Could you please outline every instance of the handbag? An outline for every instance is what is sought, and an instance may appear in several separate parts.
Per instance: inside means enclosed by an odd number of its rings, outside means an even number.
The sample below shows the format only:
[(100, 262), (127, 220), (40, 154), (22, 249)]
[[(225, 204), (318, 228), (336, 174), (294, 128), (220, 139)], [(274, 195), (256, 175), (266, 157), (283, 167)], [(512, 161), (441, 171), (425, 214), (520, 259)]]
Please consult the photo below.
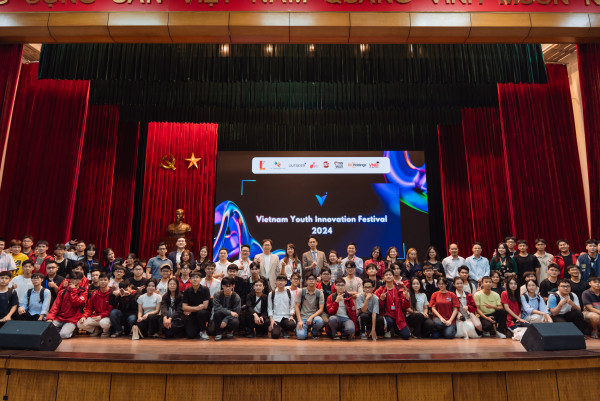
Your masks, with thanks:
[(136, 325), (135, 324), (132, 328), (132, 340), (138, 340), (144, 338), (138, 326)]

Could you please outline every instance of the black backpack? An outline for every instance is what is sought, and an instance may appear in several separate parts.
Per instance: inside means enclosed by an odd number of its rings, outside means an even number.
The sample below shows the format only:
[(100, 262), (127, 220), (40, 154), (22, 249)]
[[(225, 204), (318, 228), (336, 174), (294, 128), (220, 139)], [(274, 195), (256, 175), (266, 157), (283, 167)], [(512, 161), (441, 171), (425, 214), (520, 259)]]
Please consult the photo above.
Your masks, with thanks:
[[(288, 297), (290, 305), (291, 307), (291, 292), (290, 290), (286, 288), (286, 290)], [(275, 293), (278, 291), (275, 291), (271, 292), (271, 301), (274, 307), (274, 301)]]
[[(560, 302), (561, 298), (558, 292), (554, 292), (552, 295), (556, 298), (557, 305)], [(572, 293), (569, 293), (569, 297), (571, 301), (574, 301), (574, 298)]]
[[(44, 295), (45, 289), (43, 286), (40, 290), (40, 298), (39, 303), (42, 303), (43, 305), (44, 299)], [(33, 288), (27, 290), (27, 305), (29, 306), (30, 304), (30, 300), (33, 289)]]
[[(318, 312), (320, 305), (320, 300), (321, 292), (319, 289), (315, 289), (316, 301), (316, 308)], [(307, 288), (303, 288), (301, 294), (301, 300), (299, 309), (302, 310), (302, 306), (307, 292)]]

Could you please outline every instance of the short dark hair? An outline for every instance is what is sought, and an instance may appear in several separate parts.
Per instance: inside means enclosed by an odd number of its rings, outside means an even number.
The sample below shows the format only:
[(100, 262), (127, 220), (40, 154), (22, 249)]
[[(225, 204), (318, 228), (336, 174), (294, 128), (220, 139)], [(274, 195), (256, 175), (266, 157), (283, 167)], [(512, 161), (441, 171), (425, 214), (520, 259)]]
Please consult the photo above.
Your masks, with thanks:
[(45, 278), (43, 274), (38, 272), (34, 272), (36, 273), (33, 273), (31, 277), (32, 279), (35, 278), (43, 279)]
[(588, 282), (597, 281), (599, 281), (600, 283), (600, 277), (596, 276), (590, 276), (588, 280)]
[(12, 277), (12, 273), (8, 271), (0, 271), (0, 277), (5, 276), (10, 278)]
[(272, 245), (271, 246), (273, 245), (273, 241), (272, 240), (267, 238), (268, 239), (263, 239), (262, 242), (263, 247), (265, 243), (268, 242)]
[(479, 242), (473, 242), (472, 247), (475, 247), (473, 246), (480, 245), (478, 246), (482, 247), (482, 244)]
[(528, 242), (526, 240), (522, 239), (518, 241), (517, 244), (517, 245), (524, 244), (527, 246), (528, 246)]
[(156, 279), (152, 278), (148, 278), (146, 282), (146, 286), (147, 288), (149, 284), (153, 283), (155, 287), (156, 287), (158, 283)]
[(281, 275), (279, 275), (276, 277), (276, 281), (278, 280), (282, 280), (287, 282), (288, 278), (287, 280), (287, 276), (283, 275), (279, 274)]
[(557, 284), (559, 287), (562, 284), (566, 283), (567, 284), (570, 286), (571, 286), (570, 280), (562, 278), (564, 279), (560, 279)]
[(210, 261), (206, 263), (205, 268), (209, 266), (213, 267), (214, 269), (216, 266), (216, 264), (214, 262)]
[(54, 249), (57, 250), (66, 250), (66, 248), (65, 244), (61, 243), (56, 243)]
[(593, 239), (589, 239), (586, 241), (586, 245), (598, 245), (598, 241), (597, 240), (592, 238)]
[(229, 286), (233, 286), (235, 282), (235, 280), (229, 277), (224, 277), (221, 282), (222, 287)]
[(22, 238), (24, 239), (22, 240), (29, 239), (33, 242), (34, 242), (34, 237), (30, 235), (26, 235)]
[(470, 271), (469, 267), (465, 265), (463, 265), (459, 267), (458, 270), (459, 273), (464, 270), (466, 270), (468, 272)]
[(393, 269), (389, 268), (388, 268), (384, 271), (383, 275), (387, 274), (388, 272), (392, 274), (393, 276)]
[(308, 237), (307, 243), (308, 242), (312, 239), (316, 239), (314, 240), (318, 242), (318, 239), (315, 237), (317, 236), (311, 235)]
[(504, 240), (504, 242), (508, 242), (510, 240), (515, 241), (517, 240), (516, 237), (512, 236), (506, 236)]
[(237, 265), (233, 264), (229, 264), (227, 267), (227, 271), (239, 271), (239, 269)]
[(115, 265), (113, 268), (113, 272), (121, 270), (119, 271), (121, 271), (125, 272), (125, 268), (121, 265)]
[(160, 271), (165, 270), (171, 270), (171, 266), (168, 264), (164, 264), (160, 266)]
[(255, 269), (260, 269), (260, 263), (256, 262), (252, 262), (249, 264), (249, 268), (250, 270)]
[(573, 264), (567, 266), (567, 271), (569, 271), (573, 268), (575, 268), (581, 271), (581, 267), (577, 265)]
[(321, 270), (321, 275), (325, 272), (329, 272), (327, 273), (331, 274), (331, 269), (328, 267), (323, 267)]
[(22, 247), (22, 242), (16, 239), (14, 239), (10, 241), (9, 246), (10, 247), (17, 246)]
[(378, 269), (378, 266), (377, 265), (373, 263), (369, 263), (365, 268), (365, 270), (369, 270), (367, 269), (372, 268)]
[(71, 279), (76, 280), (81, 280), (83, 277), (83, 273), (81, 272), (76, 271), (72, 271), (71, 274)]
[(220, 251), (225, 251), (227, 254), (228, 252), (227, 248), (223, 247), (219, 249), (218, 253), (222, 252)]
[(266, 280), (262, 278), (260, 278), (256, 280), (253, 284), (253, 286), (257, 284), (258, 283), (264, 284), (263, 285), (265, 288), (266, 286)]
[(99, 276), (99, 279), (106, 278), (104, 279), (108, 279), (109, 278), (107, 274), (105, 272), (101, 272)]
[(368, 279), (363, 280), (363, 288), (365, 284), (371, 284), (372, 287), (376, 286), (375, 285), (373, 281), (373, 280), (366, 278)]
[(168, 247), (166, 242), (159, 242), (157, 245), (157, 250), (162, 246)]
[(201, 278), (201, 273), (199, 271), (195, 271), (190, 274), (190, 278), (195, 277), (196, 277), (196, 276)]
[(45, 265), (47, 268), (50, 265), (54, 264), (58, 266), (58, 263), (56, 261), (52, 260), (48, 260)]
[(489, 276), (485, 276), (481, 278), (481, 279), (482, 284), (485, 280), (489, 280), (492, 281), (491, 277), (488, 275)]
[(48, 241), (44, 240), (41, 240), (37, 242), (36, 247), (42, 245), (44, 245), (48, 247), (49, 245)]
[(189, 263), (183, 263), (182, 265), (181, 263), (180, 269), (182, 269), (187, 268), (191, 270), (191, 267)]
[(346, 261), (345, 266), (345, 268), (354, 268), (355, 270), (356, 266), (356, 263), (353, 261)]
[(433, 265), (431, 263), (427, 262), (423, 265), (423, 271), (430, 269), (433, 270)]
[(24, 261), (23, 261), (21, 265), (21, 267), (23, 267), (28, 264), (34, 266), (35, 264), (33, 260), (29, 259), (28, 259)]
[(560, 266), (558, 264), (554, 263), (550, 263), (548, 266), (548, 269), (553, 268), (554, 268), (560, 271)]
[(335, 284), (343, 284), (345, 285), (346, 283), (344, 279), (340, 277), (339, 277), (335, 280)]
[(568, 246), (569, 244), (568, 240), (567, 240), (563, 238), (564, 239), (559, 239), (556, 243), (557, 248), (561, 242), (563, 242), (567, 244)]
[(240, 248), (240, 250), (244, 248), (248, 248), (249, 251), (251, 248), (248, 244), (243, 244)]
[(352, 245), (353, 246), (354, 246), (356, 250), (357, 248), (357, 247), (356, 243), (352, 242), (349, 242), (347, 245), (347, 247)]
[(304, 279), (307, 280), (312, 277), (316, 280), (317, 277), (316, 276), (313, 272), (309, 272), (309, 273), (305, 275)]
[(301, 278), (299, 273), (295, 272), (293, 274), (292, 272), (291, 278), (296, 278), (300, 279)]
[(542, 238), (536, 238), (534, 244), (537, 245), (538, 243), (542, 243), (546, 245), (546, 240), (545, 240)]

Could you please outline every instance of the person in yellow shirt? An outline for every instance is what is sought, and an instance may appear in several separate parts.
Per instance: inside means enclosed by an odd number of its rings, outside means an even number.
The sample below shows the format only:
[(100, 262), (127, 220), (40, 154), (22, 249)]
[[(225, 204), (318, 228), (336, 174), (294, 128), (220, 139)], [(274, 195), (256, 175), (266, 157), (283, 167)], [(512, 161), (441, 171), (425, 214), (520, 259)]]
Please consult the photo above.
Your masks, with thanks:
[(14, 239), (10, 241), (9, 246), (10, 252), (16, 265), (17, 269), (13, 271), (13, 278), (23, 274), (22, 265), (23, 262), (29, 258), (26, 255), (22, 253), (22, 241)]
[(500, 300), (500, 296), (495, 292), (491, 291), (492, 285), (492, 281), (489, 276), (485, 276), (481, 279), (482, 283), (482, 290), (476, 292), (474, 298), (482, 325), (484, 337), (494, 333), (497, 338), (506, 338), (505, 334), (506, 328), (506, 320), (507, 314)]

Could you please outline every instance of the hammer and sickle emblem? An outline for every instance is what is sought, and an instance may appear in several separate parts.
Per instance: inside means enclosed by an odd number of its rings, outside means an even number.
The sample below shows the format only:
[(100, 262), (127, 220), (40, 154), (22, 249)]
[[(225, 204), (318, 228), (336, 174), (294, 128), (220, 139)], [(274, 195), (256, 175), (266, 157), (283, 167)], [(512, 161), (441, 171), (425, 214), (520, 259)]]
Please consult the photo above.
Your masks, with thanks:
[(175, 165), (176, 161), (175, 157), (171, 154), (167, 154), (167, 155), (162, 156), (160, 166), (161, 167), (165, 169), (170, 170), (168, 169), (175, 171), (176, 169)]

